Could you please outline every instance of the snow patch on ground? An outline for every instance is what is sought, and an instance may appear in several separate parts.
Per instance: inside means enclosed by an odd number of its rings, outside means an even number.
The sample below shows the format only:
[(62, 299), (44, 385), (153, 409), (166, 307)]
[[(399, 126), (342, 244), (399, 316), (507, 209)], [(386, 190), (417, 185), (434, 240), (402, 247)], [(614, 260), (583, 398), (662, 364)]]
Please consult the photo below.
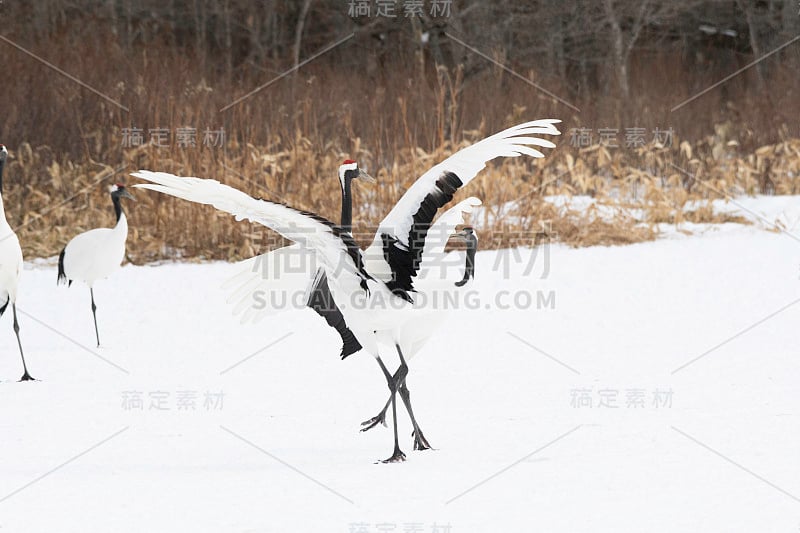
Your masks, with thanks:
[[(374, 464), (392, 453), (391, 429), (359, 433), (360, 422), (376, 414), (387, 397), (385, 381), (372, 358), (361, 353), (339, 361), (337, 335), (309, 310), (280, 314), (246, 327), (232, 315), (219, 286), (238, 270), (228, 263), (128, 266), (95, 288), (102, 347), (95, 349), (88, 289), (80, 285), (56, 287), (56, 267), (36, 261), (25, 265), (18, 303), (22, 337), (34, 383), (17, 383), (21, 370), (9, 312), (0, 321), (0, 532), (256, 532), (381, 531), (380, 527), (429, 532), (448, 524), (452, 533), (492, 531), (796, 531), (800, 525), (800, 481), (797, 326), (800, 321), (800, 243), (785, 234), (730, 223), (714, 231), (627, 246), (572, 249), (565, 246), (479, 252), (469, 303), (463, 299), (440, 332), (412, 362), (408, 382), (417, 417), (436, 451), (414, 452), (406, 416), (400, 416), (401, 446), (409, 457), (403, 465)], [(787, 231), (796, 230), (796, 197), (736, 200), (766, 218), (785, 216)], [(386, 363), (397, 364), (387, 347)]]

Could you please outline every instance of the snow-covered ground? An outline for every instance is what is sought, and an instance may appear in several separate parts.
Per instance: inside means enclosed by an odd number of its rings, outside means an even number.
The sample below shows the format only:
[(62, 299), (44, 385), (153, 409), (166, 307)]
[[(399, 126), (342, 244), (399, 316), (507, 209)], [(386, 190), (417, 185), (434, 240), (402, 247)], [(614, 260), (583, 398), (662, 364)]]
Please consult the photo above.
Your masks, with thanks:
[[(471, 299), (454, 310), (446, 326), (411, 363), (409, 382), (416, 414), (435, 451), (414, 452), (407, 418), (400, 417), (405, 464), (374, 464), (392, 453), (391, 429), (381, 427), (359, 434), (359, 423), (377, 413), (388, 391), (373, 358), (361, 353), (340, 362), (337, 335), (310, 311), (293, 311), (244, 327), (231, 313), (220, 286), (236, 269), (225, 263), (128, 266), (96, 288), (102, 348), (95, 350), (88, 289), (56, 287), (55, 267), (30, 263), (24, 274), (19, 302), (21, 333), (31, 373), (41, 381), (17, 384), (21, 369), (9, 315), (0, 322), (0, 532), (270, 532), (705, 531), (797, 531), (800, 527), (800, 334), (800, 230), (788, 223), (793, 235), (728, 224), (724, 228), (623, 247), (539, 250), (531, 268), (531, 251), (480, 252)], [(769, 209), (768, 200), (746, 205), (752, 210)]]
[[(800, 199), (796, 196), (778, 196), (759, 195), (732, 199), (717, 199), (709, 202), (715, 213), (741, 216), (756, 226), (772, 230), (779, 229), (793, 231), (800, 228)], [(545, 200), (557, 207), (564, 213), (569, 211), (584, 212), (592, 209), (599, 218), (611, 222), (621, 213), (638, 220), (645, 220), (646, 216), (643, 210), (639, 208), (620, 207), (613, 204), (601, 204), (596, 199), (589, 196), (578, 195), (572, 196), (557, 195), (545, 197)], [(709, 201), (688, 201), (683, 208), (685, 212), (695, 211), (708, 205)], [(500, 209), (501, 214), (513, 211), (516, 207), (515, 202), (509, 202)], [(664, 230), (670, 230), (665, 224)]]

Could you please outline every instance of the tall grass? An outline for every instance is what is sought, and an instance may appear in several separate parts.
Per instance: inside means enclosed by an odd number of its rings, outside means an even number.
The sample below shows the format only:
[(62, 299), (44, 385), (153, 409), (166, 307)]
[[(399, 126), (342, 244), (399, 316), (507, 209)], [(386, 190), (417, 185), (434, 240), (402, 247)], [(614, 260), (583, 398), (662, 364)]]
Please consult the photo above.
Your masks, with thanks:
[[(127, 112), (17, 51), (5, 50), (4, 69), (15, 76), (2, 87), (0, 137), (13, 153), (6, 170), (4, 202), (13, 226), (18, 226), (26, 257), (54, 256), (74, 233), (114, 222), (106, 185), (128, 180), (126, 173), (143, 168), (218, 179), (258, 196), (278, 200), (337, 220), (340, 202), (335, 170), (344, 158), (354, 158), (380, 180), (375, 187), (356, 187), (356, 230), (368, 233), (419, 174), (457, 149), (510, 125), (535, 118), (563, 118), (563, 135), (544, 160), (511, 159), (490, 166), (462, 195), (479, 195), (485, 203), (481, 228), (492, 236), (481, 245), (511, 245), (513, 234), (538, 231), (546, 220), (559, 240), (575, 245), (623, 243), (655, 238), (657, 222), (687, 220), (686, 201), (721, 196), (669, 165), (670, 161), (727, 193), (799, 193), (800, 147), (797, 118), (800, 107), (795, 78), (778, 66), (771, 70), (771, 96), (763, 98), (748, 72), (672, 114), (668, 109), (719, 78), (712, 69), (688, 74), (679, 56), (665, 53), (640, 54), (632, 60), (634, 99), (622, 103), (615, 94), (599, 94), (575, 103), (582, 111), (576, 112), (496, 68), (466, 78), (461, 70), (437, 68), (421, 53), (378, 68), (342, 69), (341, 55), (361, 54), (369, 60), (369, 44), (360, 37), (227, 110), (219, 110), (280, 73), (287, 65), (243, 66), (230, 77), (202, 64), (187, 51), (156, 42), (132, 52), (118, 47), (114, 37), (100, 28), (86, 42), (42, 44), (35, 51), (127, 108)], [(272, 245), (264, 231), (202, 207), (142, 192), (128, 210), (130, 223), (129, 256), (137, 262), (173, 257), (244, 258)], [(597, 144), (581, 148), (569, 145), (571, 128), (634, 128), (674, 130), (671, 147), (611, 148)], [(615, 219), (555, 208), (543, 196), (587, 194), (621, 208)], [(142, 128), (147, 143), (150, 129), (166, 128), (170, 135), (168, 146), (123, 146), (123, 128)], [(522, 73), (557, 94), (568, 94), (568, 80), (538, 79), (536, 71)], [(197, 128), (196, 147), (178, 147), (174, 134), (181, 127)], [(203, 130), (225, 130), (225, 142), (219, 147), (203, 146)], [(645, 220), (628, 215), (634, 207), (646, 210)]]

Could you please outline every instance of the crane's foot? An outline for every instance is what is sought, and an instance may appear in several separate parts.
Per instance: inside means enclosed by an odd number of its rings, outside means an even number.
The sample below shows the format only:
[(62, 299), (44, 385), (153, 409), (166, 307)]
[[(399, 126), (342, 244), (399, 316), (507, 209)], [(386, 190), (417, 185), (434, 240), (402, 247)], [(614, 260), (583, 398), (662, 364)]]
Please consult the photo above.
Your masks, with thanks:
[(411, 433), (414, 438), (414, 450), (426, 450), (433, 449), (432, 447), (424, 436), (421, 431), (417, 432), (415, 431)]
[(367, 431), (373, 428), (379, 424), (379, 423), (386, 427), (388, 427), (385, 419), (386, 415), (386, 411), (385, 410), (380, 413), (374, 417), (368, 420), (361, 423), (362, 427), (360, 431), (363, 432)]
[(20, 379), (19, 382), (28, 381), (36, 381), (36, 379), (34, 378), (26, 371)]
[(385, 464), (388, 463), (394, 463), (405, 462), (406, 458), (405, 454), (397, 447), (396, 447), (393, 454), (390, 458), (380, 461)]

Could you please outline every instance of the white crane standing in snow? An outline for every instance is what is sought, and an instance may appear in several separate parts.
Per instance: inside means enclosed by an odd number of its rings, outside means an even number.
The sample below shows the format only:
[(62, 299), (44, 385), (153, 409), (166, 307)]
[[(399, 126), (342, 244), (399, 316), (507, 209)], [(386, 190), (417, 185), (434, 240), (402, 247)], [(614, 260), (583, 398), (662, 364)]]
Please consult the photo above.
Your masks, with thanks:
[[(241, 262), (242, 270), (224, 284), (223, 288), (233, 289), (227, 302), (234, 304), (234, 314), (242, 314), (242, 323), (250, 321), (257, 322), (270, 314), (286, 309), (285, 301), (296, 302), (294, 296), (301, 293), (305, 295), (305, 305), (325, 319), (328, 325), (336, 330), (342, 339), (341, 359), (361, 350), (362, 346), (349, 328), (331, 293), (324, 268), (317, 266), (313, 257), (303, 251), (300, 245), (296, 244), (265, 253)], [(453, 234), (455, 227), (463, 222), (463, 213), (471, 212), (472, 208), (481, 202), (476, 198), (470, 198), (441, 216), (429, 232), (426, 242), (426, 257), (441, 256), (449, 237)], [(360, 168), (354, 160), (346, 159), (339, 168), (338, 175), (341, 187), (341, 211), (340, 226), (344, 231), (351, 232), (352, 224), (352, 198), (351, 187), (353, 179), (362, 179), (373, 184), (375, 180)], [(414, 425), (414, 448), (418, 450), (430, 449), (429, 445), (415, 419), (410, 404), (410, 394), (403, 379), (398, 389)], [(465, 277), (455, 285), (461, 287), (466, 283), (470, 275), (474, 278), (474, 257), (477, 246), (477, 238), (469, 227), (457, 235), (467, 240), (467, 261)], [(381, 423), (386, 425), (385, 414), (391, 403), (391, 397), (380, 414), (362, 423), (362, 431), (366, 431)], [(260, 295), (270, 293), (273, 297), (276, 292), (282, 293), (284, 303), (270, 308)], [(395, 380), (378, 353), (373, 353), (391, 390)], [(425, 330), (431, 334), (435, 329), (429, 327)], [(428, 340), (425, 335), (421, 344)], [(259, 299), (256, 306), (256, 294)]]
[[(474, 178), (492, 158), (524, 156), (544, 157), (534, 146), (553, 148), (555, 144), (534, 135), (558, 135), (557, 120), (548, 119), (526, 123), (507, 129), (462, 150), (430, 169), (411, 186), (380, 225), (372, 245), (363, 254), (351, 235), (322, 217), (284, 205), (257, 199), (214, 180), (176, 176), (162, 172), (140, 171), (132, 175), (153, 183), (136, 185), (198, 203), (212, 205), (218, 209), (233, 214), (238, 220), (248, 219), (275, 230), (286, 238), (312, 250), (330, 280), (330, 290), (348, 326), (369, 353), (378, 354), (378, 337), (395, 345), (400, 359), (400, 367), (391, 379), (390, 397), (394, 418), (394, 453), (386, 462), (402, 461), (405, 457), (398, 444), (395, 395), (407, 379), (408, 367), (404, 354), (413, 355), (428, 337), (432, 315), (442, 316), (441, 310), (419, 309), (413, 304), (414, 282), (430, 244), (425, 240), (438, 209), (450, 202), (455, 192)], [(411, 414), (415, 433), (415, 446), (428, 447), (417, 426)]]
[[(330, 290), (324, 268), (317, 266), (316, 261), (298, 244), (271, 251), (241, 262), (242, 270), (224, 284), (223, 288), (233, 289), (227, 302), (234, 304), (234, 314), (242, 314), (242, 323), (250, 321), (257, 322), (266, 316), (287, 309), (287, 301), (294, 307), (296, 294), (305, 294), (304, 303), (325, 319), (329, 326), (337, 330), (342, 340), (341, 359), (361, 350), (362, 346), (346, 323), (345, 319)], [(421, 269), (423, 292), (432, 297), (431, 291), (452, 292), (452, 288), (441, 282), (448, 278), (442, 268), (427, 268), (433, 258), (442, 258), (448, 240), (458, 226), (464, 222), (464, 215), (481, 203), (479, 199), (471, 197), (453, 207), (440, 216), (428, 232), (423, 256), (426, 260)], [(349, 192), (349, 183), (359, 170), (353, 160), (346, 160), (340, 168), (339, 175), (342, 185), (342, 229), (349, 229), (352, 221), (352, 203)], [(435, 332), (443, 317), (440, 313), (428, 318), (417, 312), (419, 320), (414, 329), (416, 339), (415, 350), (421, 348)], [(410, 395), (404, 379), (397, 386), (414, 426), (414, 450), (430, 449), (430, 445), (416, 422), (410, 403)], [(477, 237), (470, 227), (465, 229), (457, 235), (467, 241), (467, 259), (464, 279), (454, 284), (460, 288), (470, 276), (474, 278), (474, 257), (477, 247)], [(383, 410), (376, 416), (362, 423), (362, 432), (371, 429), (379, 423), (386, 425), (385, 416), (391, 402), (391, 395)], [(391, 391), (396, 381), (376, 351), (373, 355), (381, 370)], [(267, 306), (267, 299), (260, 296), (267, 293), (281, 295), (270, 299), (276, 305)], [(310, 278), (314, 271), (313, 283), (309, 284)]]
[(33, 380), (27, 369), (19, 333), (19, 327), (16, 309), (17, 288), (23, 264), (23, 256), (17, 235), (7, 222), (4, 209), (4, 200), (2, 194), (3, 174), (8, 152), (5, 146), (0, 143), (0, 317), (11, 303), (13, 316), (13, 327), (17, 339), (24, 372), (19, 381), (28, 381)]
[(73, 281), (82, 281), (90, 287), (91, 303), (98, 348), (100, 343), (96, 315), (96, 306), (93, 293), (93, 285), (98, 280), (106, 278), (119, 268), (125, 256), (125, 247), (128, 231), (127, 220), (121, 205), (121, 197), (136, 201), (122, 184), (115, 184), (109, 190), (116, 217), (116, 225), (112, 228), (98, 228), (87, 231), (76, 236), (65, 246), (59, 257), (57, 284), (67, 283), (70, 287)]

